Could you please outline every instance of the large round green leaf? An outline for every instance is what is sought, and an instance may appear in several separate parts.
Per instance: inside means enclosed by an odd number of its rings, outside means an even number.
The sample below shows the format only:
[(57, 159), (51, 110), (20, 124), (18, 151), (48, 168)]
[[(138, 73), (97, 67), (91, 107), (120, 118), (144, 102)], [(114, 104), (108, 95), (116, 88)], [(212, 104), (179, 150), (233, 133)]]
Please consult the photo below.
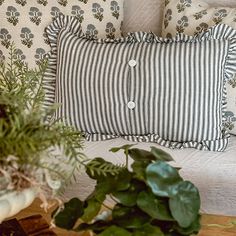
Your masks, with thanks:
[(130, 181), (132, 177), (131, 173), (126, 169), (124, 169), (117, 174), (118, 175), (113, 176), (109, 176), (105, 178), (102, 178), (97, 181), (96, 190), (97, 191), (102, 192), (106, 194), (109, 194), (116, 191), (122, 191), (127, 190), (130, 186)]
[(151, 153), (155, 156), (157, 160), (165, 161), (169, 162), (170, 161), (174, 161), (174, 160), (171, 156), (171, 155), (164, 151), (153, 146), (151, 148)]
[(133, 170), (134, 176), (136, 178), (142, 181), (145, 181), (146, 179), (146, 168), (150, 163), (151, 162), (143, 161), (134, 161), (131, 166)]
[(111, 192), (116, 191), (123, 191), (129, 188), (130, 187), (130, 183), (132, 176), (130, 172), (126, 169), (122, 170), (124, 171), (121, 171), (118, 175), (114, 176), (115, 177), (110, 180), (113, 182), (113, 191)]
[(111, 193), (113, 194), (113, 195), (122, 205), (132, 207), (130, 206), (135, 206), (137, 201), (138, 194), (142, 191), (148, 187), (145, 184), (145, 183), (135, 179), (132, 179), (130, 183), (130, 188), (124, 191), (119, 191)]
[(172, 216), (171, 215), (168, 204), (168, 201), (163, 199), (159, 199), (151, 192), (146, 192), (142, 191), (138, 196), (137, 203), (138, 207), (152, 217), (152, 218), (160, 220), (172, 221), (174, 220)]
[(201, 217), (199, 214), (198, 217), (196, 219), (189, 227), (185, 228), (181, 227), (176, 223), (177, 224), (173, 226), (174, 230), (179, 233), (183, 235), (197, 235), (200, 230), (201, 226), (200, 221)]
[(132, 236), (132, 234), (128, 231), (124, 229), (114, 225), (112, 226), (111, 226), (104, 230), (102, 233), (98, 234), (98, 236)]
[(136, 192), (131, 191), (127, 190), (127, 191), (114, 192), (113, 195), (122, 205), (130, 207), (133, 206), (137, 205), (136, 204), (137, 197), (138, 193)]
[(133, 236), (164, 236), (164, 234), (159, 227), (148, 224), (145, 225), (141, 228), (137, 230), (134, 231), (132, 235)]
[(71, 229), (73, 228), (77, 220), (83, 215), (84, 211), (83, 206), (83, 202), (81, 201), (77, 198), (72, 198), (71, 200), (64, 204), (64, 209), (55, 216), (55, 223), (58, 227), (70, 230)]
[(175, 186), (180, 182), (182, 181), (182, 179), (179, 174), (177, 170), (165, 162), (161, 161), (157, 161), (157, 162), (148, 165), (147, 169), (146, 167), (146, 175), (147, 183), (150, 187), (155, 195), (163, 197), (170, 197), (175, 195), (176, 194), (176, 190)]
[(197, 219), (200, 207), (200, 198), (198, 190), (191, 182), (187, 181), (184, 181), (180, 183), (175, 187), (176, 189), (177, 195), (171, 197), (169, 203), (171, 213), (181, 227), (187, 228), (188, 227)]
[(136, 148), (133, 148), (128, 150), (128, 153), (131, 158), (136, 161), (151, 161), (156, 160), (155, 156), (150, 152), (145, 150)]
[(117, 204), (114, 208), (112, 212), (112, 216), (113, 222), (123, 228), (126, 228), (133, 229), (142, 227), (145, 223), (148, 223), (151, 219), (146, 213), (142, 212), (139, 208), (135, 207), (126, 207), (119, 204)]
[(86, 203), (87, 207), (85, 207), (83, 216), (80, 218), (85, 222), (90, 222), (99, 212), (101, 208), (102, 203), (99, 201), (94, 197), (86, 201)]

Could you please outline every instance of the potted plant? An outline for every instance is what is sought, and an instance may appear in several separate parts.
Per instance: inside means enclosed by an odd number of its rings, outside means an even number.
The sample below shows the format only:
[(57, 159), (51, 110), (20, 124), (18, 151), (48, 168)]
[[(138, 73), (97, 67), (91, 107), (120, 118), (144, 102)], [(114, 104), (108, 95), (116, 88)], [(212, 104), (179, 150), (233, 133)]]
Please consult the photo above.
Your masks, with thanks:
[(10, 51), (9, 64), (0, 60), (0, 210), (0, 224), (6, 217), (10, 217), (29, 205), (37, 195), (42, 199), (46, 208), (48, 198), (56, 197), (55, 193), (59, 191), (81, 165), (84, 165), (85, 156), (81, 153), (82, 143), (82, 137), (81, 133), (60, 123), (48, 119), (49, 115), (54, 112), (57, 106), (45, 110), (42, 105), (44, 98), (44, 94), (42, 86), (42, 79), (46, 66), (46, 61), (42, 62), (37, 69), (31, 70), (19, 57), (13, 45), (10, 45)]
[[(113, 152), (123, 150), (126, 157), (126, 166), (116, 166), (108, 162), (101, 158), (96, 158), (86, 165), (86, 172), (91, 178), (96, 180), (96, 185), (92, 194), (84, 201), (74, 198), (64, 204), (62, 209), (58, 209), (53, 214), (54, 221), (56, 225), (67, 230), (80, 231), (91, 231), (94, 235), (105, 236), (139, 236), (143, 235), (154, 236), (170, 236), (191, 235), (198, 232), (200, 228), (200, 217), (199, 213), (200, 203), (200, 198), (198, 190), (191, 182), (183, 180), (179, 174), (179, 169), (171, 166), (168, 162), (173, 161), (172, 157), (167, 153), (152, 146), (150, 151), (134, 148), (133, 145), (126, 145), (122, 147), (110, 149)], [(115, 202), (112, 206), (107, 206), (105, 201), (108, 196)], [(128, 163), (129, 157), (133, 161), (130, 167)], [(107, 209), (101, 213), (101, 209)]]

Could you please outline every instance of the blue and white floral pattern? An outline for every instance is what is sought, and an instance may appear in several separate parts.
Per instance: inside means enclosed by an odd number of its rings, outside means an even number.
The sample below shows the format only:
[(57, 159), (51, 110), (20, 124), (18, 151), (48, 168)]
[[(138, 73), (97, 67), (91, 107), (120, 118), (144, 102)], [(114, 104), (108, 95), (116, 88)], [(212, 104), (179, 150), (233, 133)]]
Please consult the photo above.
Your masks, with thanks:
[(36, 64), (41, 64), (43, 61), (45, 57), (46, 52), (45, 51), (43, 48), (38, 48), (37, 47), (35, 56), (36, 62)]
[(115, 38), (121, 36), (121, 26), (123, 19), (123, 4), (124, 0), (0, 0), (0, 61), (8, 58), (8, 50), (11, 43), (14, 42), (17, 49), (18, 49), (19, 55), (24, 55), (18, 58), (23, 60), (32, 68), (42, 61), (43, 55), (50, 50), (49, 42), (44, 30), (58, 15), (62, 14), (75, 16), (79, 21), (85, 34), (92, 38)]
[(19, 18), (20, 14), (15, 7), (11, 6), (8, 6), (7, 11), (6, 13), (8, 22), (13, 24), (14, 26), (17, 25), (18, 21), (19, 23)]
[(83, 22), (84, 18), (84, 10), (82, 10), (80, 6), (76, 5), (75, 5), (71, 7), (73, 8), (72, 9), (71, 14), (76, 17), (79, 21), (81, 23)]
[(41, 23), (42, 15), (42, 11), (41, 13), (37, 7), (31, 7), (29, 13), (31, 23), (32, 22), (36, 24), (37, 25), (39, 25)]
[(21, 33), (20, 36), (22, 39), (21, 41), (23, 45), (27, 46), (29, 48), (32, 46), (33, 42), (34, 35), (32, 34), (30, 29), (27, 27), (25, 27), (21, 29)]
[(2, 46), (6, 47), (8, 49), (11, 43), (11, 41), (10, 41), (12, 37), (11, 36), (9, 33), (9, 32), (6, 28), (2, 28), (0, 31), (0, 38)]

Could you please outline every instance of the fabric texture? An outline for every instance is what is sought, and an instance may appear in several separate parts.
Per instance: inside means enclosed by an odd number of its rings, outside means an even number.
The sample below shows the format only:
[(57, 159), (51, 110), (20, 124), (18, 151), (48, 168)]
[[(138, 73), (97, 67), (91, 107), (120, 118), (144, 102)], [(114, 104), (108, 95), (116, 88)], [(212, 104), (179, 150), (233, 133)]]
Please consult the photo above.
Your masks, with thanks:
[(98, 40), (90, 40), (83, 34), (76, 18), (60, 16), (46, 29), (51, 45), (51, 51), (49, 57), (49, 67), (44, 78), (44, 87), (46, 91), (46, 105), (55, 102), (63, 105), (56, 112), (55, 119), (63, 118), (66, 123), (73, 126), (86, 133), (87, 139), (94, 141), (115, 138), (120, 136), (133, 141), (145, 141), (156, 142), (166, 146), (174, 148), (191, 147), (216, 151), (222, 151), (226, 148), (229, 136), (225, 124), (225, 109), (226, 105), (225, 86), (225, 81), (231, 78), (236, 69), (236, 39), (226, 39), (236, 36), (236, 31), (225, 25), (220, 25), (197, 37), (180, 35), (172, 39), (162, 39), (151, 33), (140, 32), (131, 34), (125, 38)]
[[(213, 7), (208, 4), (204, 1), (198, 0), (166, 0), (165, 3), (164, 18), (162, 28), (162, 37), (171, 37), (177, 33), (184, 33), (188, 35), (196, 35), (204, 31), (208, 30), (209, 27), (222, 23), (226, 24), (236, 29), (236, 8), (224, 7)], [(236, 76), (228, 81), (227, 85), (228, 101), (227, 124), (232, 134), (236, 134)]]
[(0, 0), (0, 39), (1, 43), (0, 48), (0, 60), (8, 58), (9, 48), (10, 43), (14, 41), (19, 59), (28, 63), (30, 67), (34, 67), (43, 59), (45, 54), (50, 50), (49, 42), (44, 32), (45, 27), (49, 25), (53, 19), (57, 17), (61, 13), (74, 16), (78, 19), (78, 23), (82, 25), (83, 32), (90, 37), (112, 38), (121, 36), (121, 26), (123, 19), (123, 0), (41, 0)]

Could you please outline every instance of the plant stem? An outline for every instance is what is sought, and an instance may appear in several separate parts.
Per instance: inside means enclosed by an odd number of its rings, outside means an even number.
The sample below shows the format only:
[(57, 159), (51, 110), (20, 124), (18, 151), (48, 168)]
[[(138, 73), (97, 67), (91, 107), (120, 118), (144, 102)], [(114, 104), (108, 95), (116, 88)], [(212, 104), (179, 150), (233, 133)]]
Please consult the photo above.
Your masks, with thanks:
[(114, 210), (108, 206), (104, 203), (102, 203), (103, 206), (111, 211)]
[(128, 163), (128, 151), (126, 151), (125, 155), (126, 153), (126, 168), (128, 169), (129, 164)]
[(109, 195), (112, 200), (116, 203), (118, 204), (119, 203), (112, 195), (111, 193), (110, 195)]
[[(37, 104), (38, 105), (39, 105), (40, 95), (42, 92), (42, 76), (39, 77), (41, 77), (38, 85), (36, 86), (36, 90), (34, 92), (34, 96), (32, 100), (33, 100), (33, 102), (31, 106), (31, 110), (34, 111)], [(36, 72), (38, 73), (37, 75), (38, 77), (38, 74), (41, 74), (41, 70), (40, 72)]]

